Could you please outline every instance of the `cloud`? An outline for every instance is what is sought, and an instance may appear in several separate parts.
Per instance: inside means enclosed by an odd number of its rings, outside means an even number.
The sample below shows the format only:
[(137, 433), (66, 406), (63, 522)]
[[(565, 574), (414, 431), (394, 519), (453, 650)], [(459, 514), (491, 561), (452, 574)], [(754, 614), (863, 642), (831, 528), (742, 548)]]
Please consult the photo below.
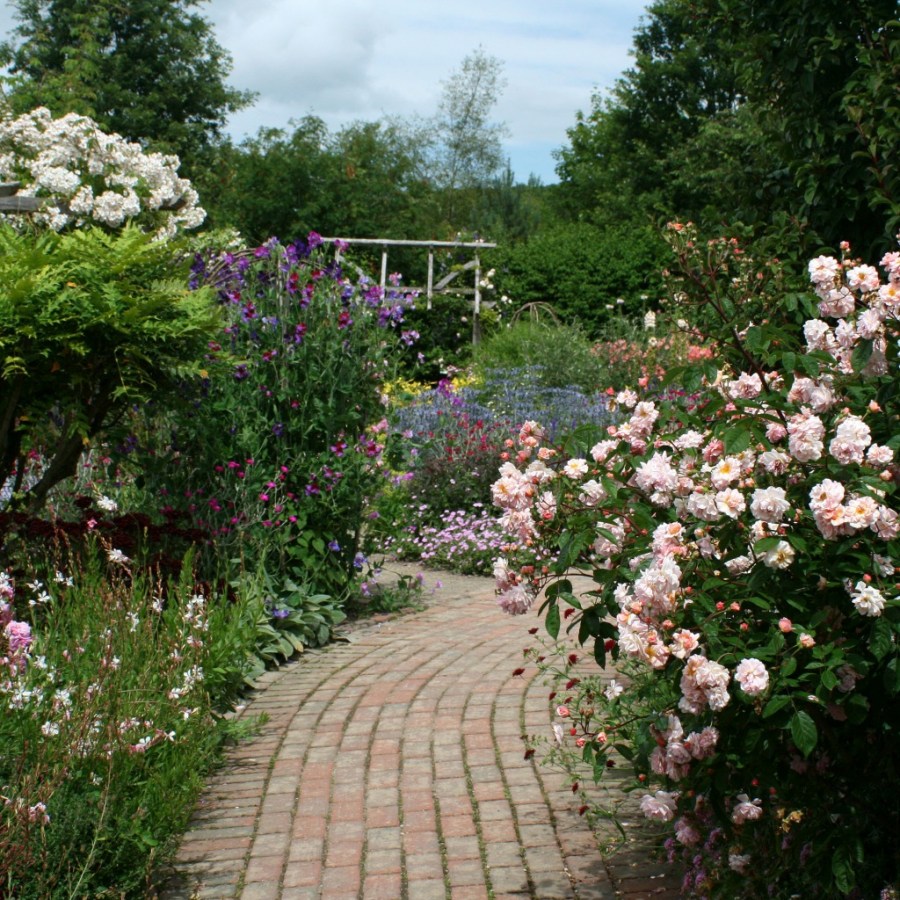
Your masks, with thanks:
[[(264, 127), (286, 127), (289, 121), (311, 113), (320, 116), (332, 129), (355, 120), (372, 120), (384, 116), (427, 117), (435, 113), (444, 83), (460, 65), (465, 55), (479, 46), (503, 62), (506, 85), (493, 117), (509, 126), (508, 148), (516, 172), (523, 178), (540, 157), (545, 162), (535, 170), (547, 181), (554, 180), (551, 149), (562, 145), (578, 110), (588, 110), (593, 90), (608, 88), (629, 64), (629, 47), (645, 4), (639, 0), (572, 0), (562, 5), (535, 0), (455, 0), (450, 6), (422, 0), (332, 0), (328, 4), (285, 0), (212, 0), (196, 9), (212, 23), (216, 40), (233, 56), (232, 85), (259, 93), (255, 107), (233, 115), (228, 130), (237, 140)], [(0, 28), (8, 33), (13, 23), (10, 3), (0, 9)]]

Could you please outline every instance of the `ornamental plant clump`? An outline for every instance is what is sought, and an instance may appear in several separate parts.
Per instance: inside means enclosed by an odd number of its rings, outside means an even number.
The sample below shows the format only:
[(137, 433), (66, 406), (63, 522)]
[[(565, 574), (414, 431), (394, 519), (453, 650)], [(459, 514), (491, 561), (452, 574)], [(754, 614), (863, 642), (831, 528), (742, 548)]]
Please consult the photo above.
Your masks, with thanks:
[[(189, 181), (178, 176), (179, 161), (176, 156), (145, 152), (139, 144), (127, 141), (117, 134), (107, 134), (89, 117), (70, 113), (56, 120), (44, 106), (15, 118), (7, 111), (0, 110), (0, 181), (20, 181), (19, 196), (45, 198), (47, 203), (28, 218), (55, 231), (92, 224), (116, 230), (130, 219), (160, 237), (173, 237), (179, 230), (195, 228), (203, 222), (206, 213), (198, 204), (198, 195)], [(23, 216), (2, 216), (23, 222)]]
[(365, 280), (353, 283), (334, 259), (327, 258), (321, 237), (311, 232), (307, 240), (284, 244), (274, 239), (252, 250), (197, 258), (194, 265), (194, 284), (216, 289), (227, 322), (207, 348), (208, 377), (196, 392), (185, 394), (186, 405), (180, 410), (147, 410), (150, 428), (136, 418), (136, 430), (117, 457), (142, 472), (144, 488), (161, 507), (189, 511), (195, 525), (205, 530), (215, 551), (227, 558), (242, 558), (246, 572), (262, 568), (292, 580), (311, 595), (328, 594), (338, 603), (351, 589), (364, 564), (359, 547), (365, 508), (384, 483), (381, 460), (386, 427), (381, 389), (393, 376), (400, 351), (414, 339), (401, 324), (412, 298), (393, 284), (386, 290)]
[(493, 561), (506, 543), (506, 534), (490, 510), (481, 508), (481, 504), (475, 503), (473, 511), (444, 509), (439, 512), (440, 525), (429, 524), (436, 518), (427, 503), (418, 503), (414, 495), (411, 499), (412, 509), (406, 514), (410, 521), (399, 533), (384, 540), (379, 548), (379, 552), (390, 553), (399, 559), (417, 561), (428, 567), (444, 569), (464, 574), (490, 576), (493, 566)]
[[(734, 240), (701, 241), (692, 226), (671, 225), (667, 233), (677, 260), (668, 277), (675, 310), (721, 349), (718, 360), (671, 375), (696, 395), (691, 404), (649, 401), (629, 389), (617, 397), (630, 416), (603, 432), (585, 427), (553, 445), (538, 422), (526, 423), (493, 491), (512, 539), (495, 567), (500, 605), (512, 614), (525, 612), (543, 588), (547, 630), (556, 639), (564, 623), (575, 642), (588, 645), (600, 667), (618, 659), (630, 678), (624, 687), (564, 666), (559, 692), (557, 737), (597, 780), (622, 757), (631, 760), (643, 815), (666, 828), (668, 853), (685, 864), (685, 895), (725, 897), (872, 897), (897, 881), (900, 816), (894, 802), (900, 783), (895, 747), (900, 729), (900, 622), (896, 448), (900, 446), (897, 339), (900, 335), (900, 252), (882, 258), (886, 281), (843, 246), (841, 259), (821, 255), (808, 265), (816, 298), (784, 292), (777, 264), (757, 264)], [(578, 590), (573, 573), (590, 578), (590, 589)]]
[(232, 709), (253, 640), (255, 605), (240, 597), (232, 603), (219, 602), (193, 585), (189, 559), (179, 583), (161, 583), (135, 571), (130, 558), (118, 548), (95, 542), (80, 569), (14, 576), (0, 571), (0, 870), (3, 874), (1, 894), (22, 899), (86, 896), (144, 896), (155, 866), (173, 850), (223, 738), (224, 723), (215, 713)]

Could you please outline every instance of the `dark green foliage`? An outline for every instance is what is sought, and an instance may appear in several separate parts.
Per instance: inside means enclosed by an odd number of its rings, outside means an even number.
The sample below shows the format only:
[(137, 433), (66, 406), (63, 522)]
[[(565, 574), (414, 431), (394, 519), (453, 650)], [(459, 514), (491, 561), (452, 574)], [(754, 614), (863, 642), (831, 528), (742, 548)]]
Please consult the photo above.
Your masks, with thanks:
[(583, 215), (600, 224), (616, 224), (642, 217), (677, 214), (688, 215), (709, 203), (711, 198), (688, 181), (696, 166), (686, 171), (669, 155), (691, 145), (707, 123), (733, 110), (738, 96), (733, 71), (724, 56), (722, 31), (698, 22), (705, 4), (676, 0), (658, 0), (650, 8), (634, 39), (635, 66), (624, 73), (608, 96), (597, 92), (592, 99), (592, 110), (586, 115), (579, 112), (575, 126), (568, 131), (570, 146), (559, 151), (562, 205), (570, 214)]
[(735, 64), (740, 90), (774, 146), (776, 164), (791, 173), (795, 190), (793, 212), (810, 223), (820, 244), (831, 246), (848, 239), (862, 253), (885, 249), (900, 217), (900, 175), (894, 162), (898, 141), (897, 110), (900, 99), (900, 25), (896, 0), (865, 0), (849, 5), (836, 0), (746, 4), (731, 0), (720, 0), (712, 5), (712, 22), (722, 24), (736, 49)]
[[(435, 383), (443, 376), (467, 365), (471, 359), (473, 344), (473, 316), (472, 301), (469, 297), (446, 294), (433, 296), (429, 310), (426, 299), (419, 297), (415, 308), (406, 314), (406, 325), (420, 334), (416, 343), (407, 349), (404, 356), (405, 371), (417, 379)], [(479, 323), (481, 339), (487, 339), (498, 327), (497, 314), (489, 308), (483, 308)]]
[[(217, 163), (201, 182), (202, 196), (213, 226), (234, 226), (249, 242), (261, 242), (276, 234), (297, 237), (314, 230), (326, 236), (361, 238), (444, 238), (436, 192), (429, 183), (416, 137), (403, 123), (391, 121), (355, 122), (331, 134), (321, 119), (310, 116), (292, 124), (293, 130), (263, 129), (254, 137), (235, 145), (229, 143), (219, 147)], [(414, 257), (400, 250), (391, 253), (391, 265), (409, 277), (413, 274), (412, 264), (422, 268), (421, 253)], [(377, 250), (371, 255), (372, 273), (377, 272)]]
[(895, 0), (868, 0), (850, 5), (837, 0), (747, 4), (738, 0), (656, 0), (634, 38), (635, 65), (625, 72), (609, 95), (595, 94), (590, 112), (581, 114), (569, 132), (569, 145), (559, 152), (560, 200), (568, 215), (615, 226), (649, 216), (696, 221), (709, 228), (748, 226), (756, 237), (772, 237), (799, 257), (847, 239), (864, 254), (883, 251), (900, 222), (900, 179), (896, 165), (900, 59), (900, 27)]
[(595, 334), (612, 313), (624, 305), (615, 302), (623, 297), (625, 312), (640, 313), (645, 302), (641, 298), (646, 295), (649, 301), (656, 298), (659, 288), (659, 274), (665, 246), (651, 225), (638, 224), (601, 228), (584, 223), (558, 225), (542, 231), (526, 242), (498, 248), (492, 259), (496, 269), (495, 282), (498, 294), (509, 296), (514, 310), (528, 303), (548, 302), (563, 320), (570, 323), (579, 322), (589, 334)]

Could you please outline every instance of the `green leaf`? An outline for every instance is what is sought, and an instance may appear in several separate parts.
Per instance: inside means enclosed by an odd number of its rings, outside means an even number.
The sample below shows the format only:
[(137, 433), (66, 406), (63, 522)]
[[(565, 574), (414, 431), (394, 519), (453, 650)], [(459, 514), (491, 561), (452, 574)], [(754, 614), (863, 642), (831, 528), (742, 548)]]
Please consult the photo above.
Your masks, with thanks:
[(786, 706), (790, 701), (790, 697), (786, 695), (773, 696), (766, 705), (762, 714), (763, 718), (768, 718), (776, 713)]
[(872, 654), (877, 660), (881, 660), (890, 650), (893, 642), (892, 629), (889, 621), (883, 618), (878, 618), (873, 625), (870, 635), (868, 645)]
[(559, 633), (561, 618), (559, 608), (555, 605), (551, 605), (546, 615), (545, 625), (548, 632), (554, 640), (557, 638)]
[(837, 888), (844, 894), (850, 893), (855, 884), (855, 875), (853, 865), (853, 856), (851, 848), (846, 844), (841, 844), (835, 852), (832, 858), (832, 870)]
[(753, 437), (752, 431), (745, 425), (736, 425), (726, 431), (723, 437), (727, 453), (732, 454), (737, 454), (747, 449), (751, 444)]
[(873, 351), (873, 340), (862, 340), (853, 351), (851, 359), (854, 372), (860, 372), (868, 363)]
[(572, 584), (570, 580), (566, 579), (561, 579), (549, 585), (546, 590), (546, 596), (550, 601), (555, 600), (564, 594), (572, 594)]
[(760, 555), (776, 547), (784, 539), (778, 536), (771, 536), (760, 539), (753, 546), (753, 550), (755, 554)]
[(889, 693), (896, 694), (900, 691), (900, 664), (897, 657), (893, 657), (885, 668), (884, 677), (884, 684)]
[(606, 658), (605, 639), (601, 636), (599, 636), (594, 638), (594, 653), (593, 653), (595, 660), (600, 667), (605, 669), (606, 663)]
[(594, 607), (589, 607), (583, 614), (579, 623), (578, 642), (583, 645), (589, 638), (598, 634), (600, 622), (598, 609)]
[(817, 744), (818, 736), (815, 722), (807, 713), (801, 710), (796, 712), (790, 721), (790, 729), (792, 738), (797, 748), (807, 758)]

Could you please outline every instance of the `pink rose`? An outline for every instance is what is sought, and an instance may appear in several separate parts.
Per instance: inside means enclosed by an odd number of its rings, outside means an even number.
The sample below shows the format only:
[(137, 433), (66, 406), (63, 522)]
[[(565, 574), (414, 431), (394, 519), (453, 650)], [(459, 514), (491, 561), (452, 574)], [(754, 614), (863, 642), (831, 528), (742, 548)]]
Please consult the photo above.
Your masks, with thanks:
[(33, 640), (30, 626), (26, 623), (14, 620), (8, 623), (4, 630), (8, 640), (10, 649), (13, 654), (27, 651)]
[(753, 658), (744, 658), (737, 666), (734, 677), (745, 693), (751, 696), (755, 696), (764, 692), (768, 686), (769, 676), (764, 664), (760, 660)]

